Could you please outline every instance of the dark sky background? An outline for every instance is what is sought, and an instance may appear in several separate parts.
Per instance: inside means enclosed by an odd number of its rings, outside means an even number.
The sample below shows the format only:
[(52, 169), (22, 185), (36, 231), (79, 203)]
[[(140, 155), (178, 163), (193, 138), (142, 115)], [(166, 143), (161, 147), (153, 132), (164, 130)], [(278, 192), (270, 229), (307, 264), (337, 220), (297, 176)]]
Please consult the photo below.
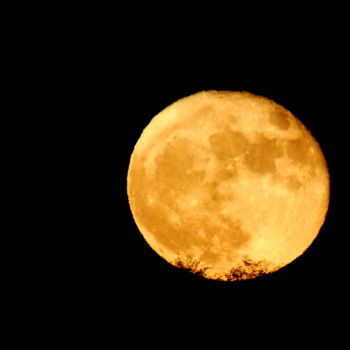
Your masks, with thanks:
[[(30, 213), (28, 219), (20, 213), (12, 224), (23, 223), (25, 228), (12, 235), (29, 255), (19, 260), (22, 251), (12, 253), (11, 247), (4, 245), (4, 251), (10, 250), (10, 258), (4, 260), (5, 273), (10, 265), (19, 263), (26, 276), (10, 271), (15, 283), (3, 283), (6, 288), (14, 288), (17, 300), (4, 299), (4, 305), (10, 308), (11, 318), (5, 316), (5, 323), (17, 332), (13, 339), (29, 341), (23, 330), (40, 341), (73, 343), (64, 336), (73, 336), (78, 344), (95, 338), (99, 348), (168, 348), (172, 345), (180, 349), (210, 347), (208, 340), (214, 340), (214, 349), (221, 349), (220, 340), (232, 348), (251, 348), (251, 341), (258, 342), (259, 348), (276, 344), (280, 350), (293, 344), (305, 347), (304, 335), (309, 336), (313, 350), (319, 338), (331, 334), (333, 348), (341, 348), (335, 344), (348, 325), (349, 225), (338, 222), (350, 205), (344, 199), (348, 194), (348, 139), (349, 99), (348, 12), (337, 4), (322, 3), (301, 5), (282, 3), (269, 9), (266, 2), (223, 3), (201, 2), (191, 11), (190, 4), (151, 2), (115, 2), (110, 9), (107, 4), (86, 3), (52, 8), (29, 6), (35, 15), (18, 5), (5, 29), (5, 35), (12, 44), (4, 55), (14, 61), (12, 66), (5, 63), (4, 70), (20, 94), (5, 81), (5, 90), (13, 96), (9, 118), (16, 126), (14, 134), (6, 144), (28, 154), (28, 162), (13, 156), (14, 163), (20, 165), (18, 182), (33, 190), (30, 196), (13, 194), (13, 200)], [(328, 164), (331, 180), (330, 206), (324, 225), (311, 247), (297, 260), (275, 273), (255, 280), (228, 283), (208, 280), (180, 271), (165, 261), (150, 248), (138, 230), (128, 204), (126, 184), (129, 161), (135, 144), (152, 117), (178, 99), (208, 89), (246, 91), (267, 97), (284, 106), (302, 121), (320, 144)], [(43, 188), (48, 197), (37, 194), (37, 188)], [(43, 171), (33, 160), (38, 154)], [(17, 127), (24, 130), (25, 138), (17, 133)], [(4, 134), (12, 132), (4, 123)], [(189, 334), (194, 346), (185, 338)], [(25, 111), (17, 112), (17, 105)], [(44, 210), (35, 205), (39, 201)]]
[[(215, 326), (215, 322), (225, 316), (234, 317), (249, 328), (252, 322), (264, 323), (268, 314), (274, 319), (273, 327), (281, 327), (282, 320), (296, 317), (300, 320), (322, 323), (326, 314), (338, 312), (343, 307), (346, 297), (346, 282), (343, 278), (346, 264), (342, 244), (343, 234), (337, 219), (341, 210), (339, 180), (339, 141), (343, 128), (344, 116), (337, 101), (345, 99), (345, 92), (339, 88), (343, 76), (336, 59), (330, 60), (322, 55), (322, 48), (309, 54), (286, 47), (252, 48), (247, 52), (244, 47), (222, 51), (220, 47), (199, 45), (189, 42), (187, 47), (163, 44), (156, 51), (148, 42), (138, 43), (131, 53), (124, 47), (116, 55), (115, 47), (110, 49), (103, 43), (93, 70), (82, 80), (89, 92), (84, 100), (88, 111), (87, 117), (82, 117), (82, 131), (91, 146), (89, 156), (97, 162), (91, 164), (89, 171), (93, 178), (93, 212), (84, 238), (88, 247), (87, 256), (89, 267), (87, 285), (95, 296), (93, 307), (104, 310), (103, 315), (119, 318), (133, 326), (147, 324), (151, 316), (165, 324), (172, 322), (180, 329), (196, 324)], [(171, 103), (185, 96), (207, 89), (245, 91), (268, 97), (288, 109), (302, 121), (320, 144), (328, 164), (331, 180), (330, 206), (325, 223), (313, 244), (300, 258), (277, 272), (255, 280), (227, 283), (207, 280), (180, 271), (161, 258), (149, 247), (138, 230), (131, 213), (127, 199), (126, 184), (128, 165), (133, 148), (143, 129), (155, 115)]]
[[(137, 67), (140, 71), (130, 72), (129, 81), (123, 92), (113, 90), (105, 97), (108, 107), (102, 118), (101, 138), (104, 146), (102, 158), (108, 170), (106, 181), (102, 186), (108, 193), (108, 202), (101, 205), (106, 206), (107, 230), (100, 233), (106, 236), (106, 257), (111, 280), (110, 288), (123, 289), (127, 297), (133, 296), (142, 304), (151, 294), (153, 302), (159, 302), (159, 309), (168, 295), (187, 303), (202, 303), (209, 299), (217, 299), (224, 303), (238, 296), (273, 299), (272, 295), (276, 295), (276, 299), (279, 303), (292, 302), (301, 299), (303, 304), (314, 303), (316, 295), (322, 295), (326, 299), (335, 286), (329, 283), (329, 279), (334, 279), (337, 268), (336, 252), (339, 241), (335, 238), (338, 233), (336, 217), (337, 187), (337, 121), (341, 116), (333, 114), (332, 95), (325, 86), (329, 83), (327, 77), (305, 67), (297, 67), (295, 71), (293, 66), (281, 67), (277, 70), (258, 65), (239, 66), (233, 63), (229, 67), (225, 61), (225, 66), (216, 68), (192, 64), (187, 67), (173, 65), (166, 67), (151, 66)], [(234, 283), (221, 283), (202, 279), (182, 272), (174, 268), (155, 253), (144, 240), (136, 227), (129, 208), (126, 193), (126, 177), (131, 152), (143, 129), (153, 116), (171, 103), (184, 96), (206, 89), (247, 91), (268, 97), (287, 108), (301, 120), (313, 134), (320, 144), (327, 160), (331, 178), (331, 198), (329, 211), (324, 225), (319, 235), (310, 248), (299, 258), (288, 266), (273, 274), (257, 280)]]

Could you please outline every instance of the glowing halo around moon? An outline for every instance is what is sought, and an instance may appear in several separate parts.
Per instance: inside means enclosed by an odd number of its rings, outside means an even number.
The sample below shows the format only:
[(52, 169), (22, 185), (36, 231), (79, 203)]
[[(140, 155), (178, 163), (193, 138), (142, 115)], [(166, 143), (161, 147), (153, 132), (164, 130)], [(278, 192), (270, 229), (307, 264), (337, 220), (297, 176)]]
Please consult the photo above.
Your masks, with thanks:
[(136, 143), (130, 161), (127, 180), (127, 189), (130, 208), (137, 226), (148, 244), (162, 257), (170, 263), (211, 279), (224, 280), (250, 279), (277, 270), (293, 261), (307, 249), (319, 233), (325, 219), (329, 202), (329, 176), (326, 162), (320, 147), (311, 134), (298, 119), (283, 107), (266, 98), (245, 92), (219, 91), (204, 91), (181, 99), (166, 108), (153, 118)]

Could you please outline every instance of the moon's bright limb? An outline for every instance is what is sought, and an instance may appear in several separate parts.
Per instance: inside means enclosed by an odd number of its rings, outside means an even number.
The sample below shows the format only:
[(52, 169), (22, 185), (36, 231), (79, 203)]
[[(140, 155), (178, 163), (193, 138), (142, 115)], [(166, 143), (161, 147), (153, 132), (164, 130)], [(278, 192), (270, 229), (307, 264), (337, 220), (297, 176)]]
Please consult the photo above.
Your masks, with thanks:
[(131, 210), (137, 226), (148, 243), (156, 252), (170, 263), (196, 271), (208, 278), (230, 280), (255, 277), (262, 272), (272, 272), (291, 262), (303, 253), (316, 237), (324, 221), (329, 201), (329, 178), (326, 161), (317, 142), (299, 120), (283, 107), (266, 98), (243, 92), (228, 92), (204, 91), (179, 100), (156, 115), (145, 129), (135, 146), (129, 165), (127, 188)]

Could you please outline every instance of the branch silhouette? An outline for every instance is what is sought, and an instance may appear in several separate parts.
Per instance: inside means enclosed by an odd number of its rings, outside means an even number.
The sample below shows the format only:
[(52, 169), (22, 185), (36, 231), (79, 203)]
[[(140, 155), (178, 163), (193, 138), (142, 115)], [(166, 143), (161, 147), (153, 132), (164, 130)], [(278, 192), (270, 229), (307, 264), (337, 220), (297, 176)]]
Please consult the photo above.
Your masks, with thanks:
[(235, 281), (251, 279), (259, 277), (270, 272), (269, 265), (266, 261), (260, 260), (262, 261), (254, 261), (248, 258), (244, 258), (241, 264), (232, 268), (229, 272), (225, 274), (226, 280), (229, 281)]
[(199, 276), (220, 281), (235, 281), (246, 280), (256, 278), (262, 276), (271, 272), (272, 271), (269, 263), (263, 260), (258, 261), (254, 261), (246, 257), (242, 261), (239, 265), (237, 265), (229, 270), (230, 271), (223, 275), (208, 276), (207, 272), (210, 267), (200, 267), (200, 261), (192, 258), (193, 257), (189, 257), (185, 259), (178, 258), (174, 261), (174, 265), (181, 270), (186, 271)]
[(203, 277), (205, 277), (208, 269), (210, 268), (208, 267), (201, 268), (199, 265), (200, 265), (200, 261), (189, 257), (185, 260), (181, 260), (183, 259), (178, 258), (175, 260), (174, 265), (180, 269), (194, 274)]

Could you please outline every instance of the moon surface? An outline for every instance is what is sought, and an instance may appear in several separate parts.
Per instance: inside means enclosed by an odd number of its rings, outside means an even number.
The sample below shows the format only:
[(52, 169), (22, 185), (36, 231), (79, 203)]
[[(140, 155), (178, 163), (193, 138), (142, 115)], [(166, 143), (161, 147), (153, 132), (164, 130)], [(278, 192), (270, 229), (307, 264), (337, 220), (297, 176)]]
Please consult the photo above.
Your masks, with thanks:
[(143, 131), (133, 150), (130, 161), (127, 180), (127, 192), (132, 215), (142, 235), (155, 252), (173, 265), (186, 268), (207, 278), (221, 280), (235, 280), (252, 278), (275, 271), (293, 261), (307, 249), (319, 233), (325, 219), (329, 202), (329, 176), (326, 162), (320, 147), (306, 127), (285, 108), (266, 98), (245, 92), (219, 91), (204, 91), (181, 99), (166, 108), (153, 118)]

